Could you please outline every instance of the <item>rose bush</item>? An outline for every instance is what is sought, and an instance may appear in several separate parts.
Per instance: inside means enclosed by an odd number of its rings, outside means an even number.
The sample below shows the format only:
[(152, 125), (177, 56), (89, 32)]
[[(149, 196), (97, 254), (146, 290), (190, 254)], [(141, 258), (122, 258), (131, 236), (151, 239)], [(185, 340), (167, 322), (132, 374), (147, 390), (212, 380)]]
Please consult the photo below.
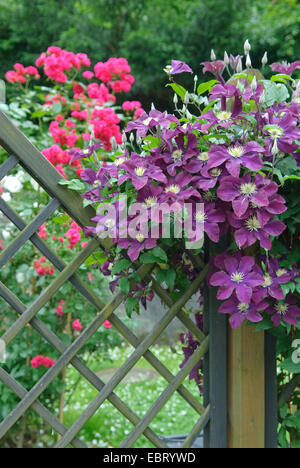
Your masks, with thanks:
[[(36, 61), (35, 66), (14, 65), (13, 70), (7, 72), (5, 77), (15, 96), (6, 104), (0, 104), (1, 109), (22, 130), (64, 177), (66, 181), (72, 182), (75, 189), (82, 188), (79, 178), (82, 171), (81, 161), (73, 157), (85, 146), (85, 141), (93, 141), (93, 147), (98, 149), (98, 157), (104, 160), (112, 146), (122, 142), (122, 129), (128, 121), (139, 116), (143, 111), (138, 101), (125, 101), (122, 106), (117, 104), (117, 96), (130, 90), (134, 81), (129, 64), (125, 58), (112, 58), (105, 62), (98, 62), (92, 70), (87, 54), (77, 54), (50, 46)], [(1, 270), (0, 280), (17, 295), (26, 306), (30, 305), (52, 281), (59, 271), (30, 243), (26, 243)], [(15, 339), (8, 353), (4, 368), (14, 375), (25, 388), (30, 389), (59, 356), (31, 327), (27, 327)], [(41, 310), (39, 316), (65, 344), (69, 344), (88, 324), (95, 310), (69, 283), (64, 285), (48, 305)], [(26, 223), (31, 221), (49, 201), (48, 196), (31, 177), (18, 167), (0, 182), (0, 196), (19, 214)], [(81, 228), (63, 212), (57, 212), (38, 229), (38, 236), (67, 264), (87, 243)], [(31, 411), (22, 422), (18, 423), (2, 442), (2, 446), (54, 444), (51, 433)], [(95, 352), (108, 360), (111, 348), (121, 344), (121, 338), (107, 320), (82, 351), (85, 359)], [(78, 271), (78, 276), (107, 301), (109, 297), (107, 281), (100, 272), (89, 272), (89, 265), (98, 261), (91, 257)], [(41, 400), (50, 410), (57, 410), (66, 383), (64, 374), (54, 381), (42, 395)], [(18, 402), (18, 398), (0, 382), (1, 396), (0, 419), (5, 418)], [(17, 233), (16, 228), (3, 216), (0, 220), (0, 251), (7, 247)], [(16, 319), (16, 313), (1, 299), (1, 335)], [(0, 147), (0, 164), (8, 156)]]

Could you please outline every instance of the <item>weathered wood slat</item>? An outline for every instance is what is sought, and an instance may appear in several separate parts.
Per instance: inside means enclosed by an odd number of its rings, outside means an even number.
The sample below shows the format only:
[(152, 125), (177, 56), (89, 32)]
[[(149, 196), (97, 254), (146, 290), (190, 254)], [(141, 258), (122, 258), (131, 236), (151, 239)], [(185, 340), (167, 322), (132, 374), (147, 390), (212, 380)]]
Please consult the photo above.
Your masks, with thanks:
[(153, 327), (153, 329), (137, 347), (133, 353), (114, 375), (99, 394), (95, 398), (77, 420), (70, 428), (68, 432), (60, 440), (57, 446), (62, 447), (66, 447), (70, 441), (74, 438), (73, 434), (77, 434), (85, 424), (101, 405), (107, 397), (122, 380), (125, 376), (134, 366), (143, 355), (157, 339), (172, 320), (180, 309), (181, 309), (190, 297), (195, 293), (208, 272), (203, 270), (202, 274), (199, 275), (181, 297), (169, 310), (163, 317), (160, 322)]
[[(67, 431), (67, 428), (46, 408), (38, 401), (35, 401), (32, 406), (39, 416), (45, 420), (56, 432), (62, 435)], [(23, 387), (14, 379), (2, 368), (0, 366), (0, 380), (14, 392), (21, 399), (25, 397), (28, 391)], [(75, 438), (71, 441), (71, 445), (76, 448), (87, 448), (87, 446), (77, 438)]]
[(2, 165), (0, 167), (0, 181), (18, 164), (18, 160), (15, 155), (11, 155), (8, 159), (6, 159)]
[(11, 243), (1, 251), (0, 256), (0, 268), (7, 263), (20, 248), (31, 238), (38, 229), (56, 210), (59, 206), (59, 202), (55, 199), (52, 199), (46, 207), (37, 215), (35, 219), (18, 234)]

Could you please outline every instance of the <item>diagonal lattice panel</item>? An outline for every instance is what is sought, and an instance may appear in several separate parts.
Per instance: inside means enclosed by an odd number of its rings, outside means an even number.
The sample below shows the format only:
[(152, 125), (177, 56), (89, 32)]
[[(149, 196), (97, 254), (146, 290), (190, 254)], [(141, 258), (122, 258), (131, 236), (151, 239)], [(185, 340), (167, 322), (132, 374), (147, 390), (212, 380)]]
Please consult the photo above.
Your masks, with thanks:
[[(194, 259), (200, 274), (186, 291), (184, 295), (174, 303), (168, 294), (155, 280), (151, 274), (154, 265), (135, 266), (142, 281), (146, 283), (152, 282), (155, 292), (170, 309), (141, 343), (134, 334), (117, 316), (115, 312), (126, 296), (122, 292), (118, 293), (106, 304), (78, 277), (77, 270), (87, 258), (100, 248), (105, 250), (111, 246), (110, 241), (100, 241), (94, 238), (67, 266), (59, 257), (36, 233), (39, 227), (60, 207), (82, 226), (91, 224), (90, 220), (95, 214), (91, 207), (83, 208), (80, 196), (64, 187), (57, 184), (62, 177), (55, 169), (19, 131), (0, 112), (0, 143), (11, 156), (0, 166), (0, 180), (5, 176), (18, 164), (37, 181), (50, 197), (48, 205), (27, 225), (19, 215), (6, 203), (0, 199), (0, 209), (20, 232), (10, 244), (0, 253), (0, 266), (4, 265), (28, 240), (45, 255), (58, 270), (58, 275), (31, 305), (26, 306), (0, 281), (0, 294), (4, 299), (17, 313), (19, 317), (1, 338), (9, 345), (18, 334), (28, 323), (55, 349), (62, 355), (31, 390), (27, 391), (1, 368), (0, 379), (22, 400), (0, 425), (0, 438), (4, 436), (16, 421), (31, 407), (36, 411), (62, 436), (56, 447), (65, 447), (70, 444), (77, 447), (82, 443), (75, 437), (107, 398), (133, 425), (134, 429), (123, 442), (123, 446), (131, 446), (142, 433), (156, 446), (165, 447), (164, 442), (149, 427), (155, 416), (176, 391), (198, 413), (198, 420), (184, 442), (184, 446), (189, 446), (202, 428), (208, 423), (210, 412), (209, 404), (204, 408), (199, 401), (183, 385), (184, 379), (207, 351), (209, 344), (209, 337), (204, 335), (184, 311), (184, 305), (197, 290), (205, 278), (208, 268), (200, 259)], [(91, 323), (68, 348), (37, 316), (42, 307), (46, 305), (60, 288), (68, 281), (95, 307), (97, 314)], [(73, 365), (79, 373), (89, 381), (99, 392), (96, 398), (92, 401), (69, 429), (64, 426), (37, 400), (47, 387), (62, 371), (69, 364)], [(116, 329), (135, 349), (132, 354), (106, 385), (77, 357), (78, 353), (103, 323), (108, 318)], [(169, 384), (158, 399), (141, 419), (114, 393), (115, 389), (141, 357), (145, 358)], [(149, 349), (176, 316), (196, 337), (200, 343), (195, 353), (175, 377)], [(132, 281), (131, 288), (136, 285)]]

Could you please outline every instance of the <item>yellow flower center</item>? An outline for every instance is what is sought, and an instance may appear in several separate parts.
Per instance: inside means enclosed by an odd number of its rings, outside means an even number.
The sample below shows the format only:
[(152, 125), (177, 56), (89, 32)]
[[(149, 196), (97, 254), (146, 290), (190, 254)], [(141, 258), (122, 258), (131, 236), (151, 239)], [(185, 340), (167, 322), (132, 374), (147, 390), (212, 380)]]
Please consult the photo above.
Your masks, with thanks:
[(237, 307), (240, 312), (247, 312), (249, 309), (249, 304), (243, 303), (242, 302), (238, 304), (238, 307)]
[(217, 116), (218, 120), (223, 121), (227, 121), (231, 118), (232, 114), (233, 113), (225, 111), (221, 111), (216, 113), (216, 118)]
[(218, 177), (222, 174), (222, 170), (218, 168), (214, 168), (209, 171), (209, 172), (212, 177)]
[(208, 152), (201, 152), (197, 157), (198, 160), (205, 162), (209, 160), (209, 156)]
[(280, 277), (286, 274), (287, 272), (287, 270), (285, 269), (279, 269), (278, 271), (277, 269), (276, 276), (279, 277)]
[(176, 162), (183, 160), (182, 159), (182, 154), (183, 154), (182, 150), (176, 150), (172, 153), (172, 157), (175, 163)]
[(146, 206), (150, 207), (156, 204), (157, 202), (157, 198), (153, 197), (149, 197), (145, 199), (145, 202)]
[(254, 231), (258, 231), (261, 227), (261, 226), (256, 216), (254, 214), (254, 216), (248, 219), (247, 220), (245, 223), (248, 230), (252, 232)]
[(115, 220), (113, 219), (107, 219), (104, 224), (107, 228), (111, 228), (115, 226)]
[(118, 166), (124, 163), (126, 159), (124, 158), (119, 158), (115, 160), (114, 163), (115, 166)]
[(235, 145), (237, 146), (233, 146), (229, 148), (228, 149), (228, 153), (234, 158), (239, 158), (244, 154), (244, 150), (243, 146), (239, 145)]
[(245, 275), (241, 272), (236, 272), (231, 274), (231, 279), (233, 282), (240, 283), (243, 281)]
[(207, 218), (207, 216), (204, 211), (201, 211), (197, 212), (195, 217), (197, 222), (204, 222)]
[(284, 132), (282, 128), (278, 127), (274, 128), (267, 129), (270, 136), (272, 139), (276, 139), (282, 136)]
[(177, 185), (173, 184), (165, 188), (165, 192), (167, 193), (170, 192), (176, 194), (178, 194), (180, 191), (180, 187)]
[(136, 169), (135, 167), (135, 172), (138, 177), (142, 177), (144, 174), (146, 170), (146, 168), (142, 167), (137, 167)]
[(266, 288), (267, 287), (268, 287), (272, 285), (272, 280), (270, 276), (269, 275), (265, 275), (267, 276), (264, 276), (264, 282), (262, 286)]
[(144, 238), (143, 234), (140, 233), (136, 235), (136, 240), (141, 243), (143, 242), (145, 238)]
[(288, 308), (289, 306), (285, 304), (283, 304), (277, 303), (275, 306), (276, 311), (281, 315), (284, 316), (288, 312)]
[(253, 183), (244, 183), (246, 184), (242, 184), (240, 188), (240, 191), (243, 195), (250, 196), (256, 193), (257, 189), (256, 185)]

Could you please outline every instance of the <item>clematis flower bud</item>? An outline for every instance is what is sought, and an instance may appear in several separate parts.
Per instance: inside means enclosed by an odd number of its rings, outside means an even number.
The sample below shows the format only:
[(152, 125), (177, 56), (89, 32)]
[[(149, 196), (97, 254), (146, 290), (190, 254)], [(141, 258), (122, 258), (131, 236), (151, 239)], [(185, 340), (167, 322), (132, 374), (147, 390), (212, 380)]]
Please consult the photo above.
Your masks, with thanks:
[(252, 67), (251, 58), (250, 60), (250, 56), (249, 53), (246, 57), (246, 66), (248, 69)]
[(189, 102), (189, 94), (187, 91), (184, 98), (184, 104), (188, 104)]
[(211, 61), (216, 61), (216, 56), (214, 50), (215, 49), (211, 49), (211, 56), (210, 54)]
[(239, 59), (236, 67), (236, 71), (237, 73), (241, 73), (243, 69), (242, 63), (242, 59), (240, 57)]
[(248, 55), (251, 49), (251, 46), (248, 40), (249, 39), (247, 39), (244, 44), (244, 51), (245, 55)]
[(224, 62), (226, 66), (228, 66), (230, 62), (229, 59), (229, 57), (226, 51), (224, 53)]
[(261, 61), (263, 66), (264, 67), (267, 63), (268, 62), (267, 51), (266, 51), (263, 56)]
[(273, 144), (272, 151), (272, 155), (275, 156), (277, 155), (279, 151), (277, 143), (277, 139), (275, 139)]
[(176, 93), (175, 93), (173, 98), (173, 102), (175, 105), (175, 107), (178, 103), (178, 97)]
[(253, 91), (255, 91), (257, 88), (257, 81), (255, 75), (252, 81), (251, 86), (250, 86)]

